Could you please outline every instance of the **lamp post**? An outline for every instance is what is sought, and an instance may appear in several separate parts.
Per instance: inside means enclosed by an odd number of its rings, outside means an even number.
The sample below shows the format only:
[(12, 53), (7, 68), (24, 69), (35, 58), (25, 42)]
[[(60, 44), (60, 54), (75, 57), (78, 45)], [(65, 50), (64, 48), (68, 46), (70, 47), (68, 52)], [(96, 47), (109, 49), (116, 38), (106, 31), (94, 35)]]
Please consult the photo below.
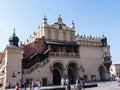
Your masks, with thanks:
[(84, 67), (82, 71), (83, 71), (83, 80), (84, 78), (84, 70), (85, 72)]
[(84, 74), (85, 69), (84, 68), (82, 69), (83, 75), (83, 86), (84, 90), (85, 90), (84, 85), (85, 85)]

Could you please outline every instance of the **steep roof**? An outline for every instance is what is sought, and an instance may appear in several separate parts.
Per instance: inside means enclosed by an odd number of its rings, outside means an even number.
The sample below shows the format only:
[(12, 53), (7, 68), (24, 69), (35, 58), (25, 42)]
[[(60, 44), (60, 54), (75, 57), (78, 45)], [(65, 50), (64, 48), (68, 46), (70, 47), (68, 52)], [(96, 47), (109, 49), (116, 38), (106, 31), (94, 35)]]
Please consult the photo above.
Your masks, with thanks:
[(34, 54), (35, 53), (42, 53), (46, 48), (46, 44), (43, 38), (39, 38), (38, 40), (38, 38), (35, 40), (36, 41), (27, 45), (24, 45), (23, 48), (24, 49), (23, 58), (27, 58)]

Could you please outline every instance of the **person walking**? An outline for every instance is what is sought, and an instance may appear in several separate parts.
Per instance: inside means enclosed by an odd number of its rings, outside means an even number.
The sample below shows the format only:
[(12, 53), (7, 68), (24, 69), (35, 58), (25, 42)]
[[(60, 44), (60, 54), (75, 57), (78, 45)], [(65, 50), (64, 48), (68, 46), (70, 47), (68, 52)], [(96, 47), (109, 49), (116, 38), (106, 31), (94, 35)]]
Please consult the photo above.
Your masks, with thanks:
[(24, 80), (24, 90), (26, 90), (27, 86), (27, 84)]
[(83, 86), (83, 79), (79, 77), (76, 81), (76, 84), (77, 90), (82, 90)]
[(32, 84), (32, 90), (34, 90), (35, 84), (33, 80), (31, 86)]
[(67, 90), (71, 90), (70, 84), (70, 80), (69, 82), (68, 77), (65, 81), (65, 83), (67, 86)]
[(119, 87), (120, 85), (120, 75), (118, 75), (118, 80), (117, 78), (118, 84)]
[(19, 90), (19, 86), (20, 85), (16, 84), (15, 90)]
[(19, 84), (20, 90), (22, 90), (23, 87), (22, 80)]
[(61, 87), (64, 87), (65, 86), (65, 82), (64, 78), (61, 78)]
[(79, 77), (76, 81), (76, 89), (79, 90), (80, 90), (80, 82)]
[(41, 86), (41, 81), (37, 80), (36, 85), (37, 83), (38, 90), (40, 90)]

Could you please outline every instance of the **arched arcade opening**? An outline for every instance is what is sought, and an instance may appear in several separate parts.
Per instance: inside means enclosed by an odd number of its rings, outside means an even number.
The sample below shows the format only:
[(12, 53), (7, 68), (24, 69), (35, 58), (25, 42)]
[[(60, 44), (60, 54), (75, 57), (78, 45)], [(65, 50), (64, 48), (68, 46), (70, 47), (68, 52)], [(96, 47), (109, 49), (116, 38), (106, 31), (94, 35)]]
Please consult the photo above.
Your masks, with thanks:
[(53, 84), (56, 85), (60, 85), (61, 77), (63, 76), (63, 72), (64, 68), (62, 67), (64, 67), (62, 63), (58, 62), (56, 62), (53, 66)]

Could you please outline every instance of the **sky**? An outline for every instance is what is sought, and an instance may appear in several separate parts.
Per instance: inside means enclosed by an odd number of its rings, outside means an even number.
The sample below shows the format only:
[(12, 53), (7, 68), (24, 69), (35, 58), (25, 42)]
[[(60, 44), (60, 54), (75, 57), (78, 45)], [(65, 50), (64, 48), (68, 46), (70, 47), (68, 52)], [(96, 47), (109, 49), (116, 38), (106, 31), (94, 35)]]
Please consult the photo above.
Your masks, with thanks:
[(60, 14), (62, 18), (64, 23), (68, 26), (70, 26), (73, 20), (75, 24), (76, 36), (77, 34), (82, 35), (86, 34), (84, 35), (91, 36), (89, 35), (95, 36), (102, 37), (102, 33), (107, 37), (107, 41), (110, 46), (110, 49), (113, 63), (114, 62), (119, 62), (120, 54), (120, 41), (119, 43), (120, 35), (120, 0), (0, 0), (0, 49), (1, 53), (4, 50), (8, 43), (9, 37), (13, 34), (13, 30), (15, 27), (15, 32), (16, 34), (23, 43), (36, 31), (37, 31), (38, 26), (41, 26), (42, 24), (43, 17), (46, 15), (48, 22), (48, 24), (52, 24), (56, 22)]

